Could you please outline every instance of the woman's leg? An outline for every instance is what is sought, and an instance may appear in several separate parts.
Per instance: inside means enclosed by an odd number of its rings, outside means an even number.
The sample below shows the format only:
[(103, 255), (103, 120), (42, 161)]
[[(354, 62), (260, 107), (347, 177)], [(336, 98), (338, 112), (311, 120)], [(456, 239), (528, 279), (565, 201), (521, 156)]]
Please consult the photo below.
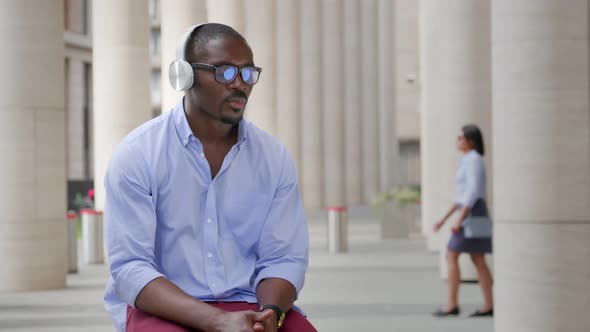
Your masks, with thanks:
[(492, 277), (489, 269), (485, 260), (484, 254), (476, 253), (471, 253), (471, 258), (477, 270), (480, 285), (482, 289), (484, 298), (484, 307), (479, 312), (485, 312), (491, 310), (493, 307), (492, 282)]
[(449, 250), (447, 253), (448, 273), (449, 295), (449, 300), (447, 308), (448, 311), (452, 310), (458, 307), (458, 295), (460, 280), (459, 258), (460, 252)]

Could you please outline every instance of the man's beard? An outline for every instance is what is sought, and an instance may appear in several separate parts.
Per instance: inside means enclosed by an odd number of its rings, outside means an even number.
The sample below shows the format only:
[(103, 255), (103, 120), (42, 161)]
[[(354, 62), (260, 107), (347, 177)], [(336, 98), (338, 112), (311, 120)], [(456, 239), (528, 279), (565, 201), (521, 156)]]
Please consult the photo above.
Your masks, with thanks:
[(243, 116), (243, 115), (238, 116), (240, 117), (230, 117), (222, 116), (220, 119), (221, 122), (225, 124), (236, 125), (242, 120)]

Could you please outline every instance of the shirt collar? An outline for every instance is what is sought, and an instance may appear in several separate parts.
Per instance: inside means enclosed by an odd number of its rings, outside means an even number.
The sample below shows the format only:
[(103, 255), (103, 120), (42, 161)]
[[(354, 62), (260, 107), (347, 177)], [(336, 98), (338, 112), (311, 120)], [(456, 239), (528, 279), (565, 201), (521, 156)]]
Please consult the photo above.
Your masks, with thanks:
[[(184, 107), (184, 96), (172, 110), (172, 114), (175, 125), (181, 141), (184, 146), (185, 146), (189, 143), (191, 136), (195, 137), (188, 123), (185, 112)], [(247, 138), (248, 128), (248, 122), (244, 119), (242, 119), (239, 124), (237, 146), (239, 147)]]

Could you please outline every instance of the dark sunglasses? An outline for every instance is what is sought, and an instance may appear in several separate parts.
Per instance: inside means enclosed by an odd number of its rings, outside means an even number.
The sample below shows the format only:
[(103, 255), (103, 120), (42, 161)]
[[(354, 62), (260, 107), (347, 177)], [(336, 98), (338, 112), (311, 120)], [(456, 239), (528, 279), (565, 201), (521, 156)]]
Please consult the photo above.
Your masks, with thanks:
[(256, 84), (260, 76), (262, 69), (258, 67), (252, 66), (243, 67), (239, 68), (231, 65), (224, 65), (216, 66), (208, 64), (202, 63), (190, 63), (191, 67), (195, 69), (199, 69), (212, 70), (215, 72), (215, 78), (218, 83), (224, 84), (228, 84), (234, 81), (238, 74), (240, 74), (243, 82), (249, 85), (253, 85)]

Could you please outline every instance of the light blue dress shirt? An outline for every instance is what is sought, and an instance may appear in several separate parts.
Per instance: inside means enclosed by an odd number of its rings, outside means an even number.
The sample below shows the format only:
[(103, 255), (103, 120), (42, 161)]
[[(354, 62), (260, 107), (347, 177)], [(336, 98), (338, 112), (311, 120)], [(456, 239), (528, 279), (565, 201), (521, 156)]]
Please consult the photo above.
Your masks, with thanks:
[(263, 279), (274, 277), (288, 280), (299, 293), (304, 283), (304, 276), (308, 266), (308, 230), (298, 186), (296, 168), (285, 147), (272, 137), (244, 119), (240, 123), (237, 143), (226, 156), (218, 175), (213, 179), (200, 141), (193, 135), (186, 118), (182, 100), (174, 109), (144, 124), (129, 134), (114, 152), (105, 177), (106, 198), (105, 213), (105, 238), (111, 275), (105, 293), (105, 306), (119, 331), (125, 331), (127, 305), (134, 306), (137, 295), (147, 283), (158, 277), (165, 277), (193, 297), (205, 301), (242, 301), (256, 303), (256, 287)]
[(460, 208), (465, 207), (473, 208), (478, 199), (486, 200), (486, 179), (485, 164), (481, 155), (476, 150), (470, 150), (469, 152), (463, 155), (456, 173), (456, 190), (457, 190), (454, 202), (458, 204)]

